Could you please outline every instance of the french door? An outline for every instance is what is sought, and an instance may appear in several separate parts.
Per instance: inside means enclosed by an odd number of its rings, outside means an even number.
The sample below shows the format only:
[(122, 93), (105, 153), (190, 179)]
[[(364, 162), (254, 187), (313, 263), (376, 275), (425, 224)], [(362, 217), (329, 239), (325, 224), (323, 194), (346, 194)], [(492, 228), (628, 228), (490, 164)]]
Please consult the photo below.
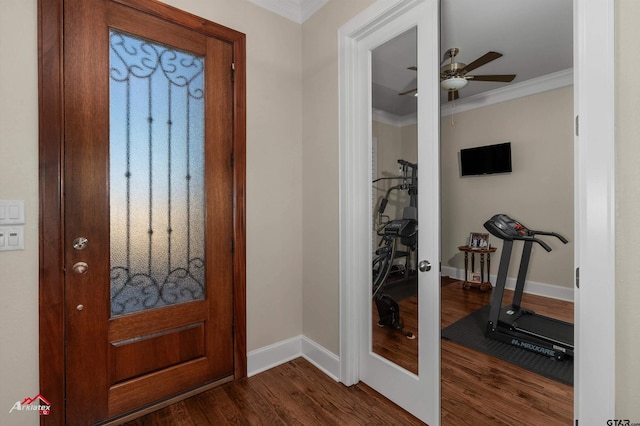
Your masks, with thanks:
[[(234, 162), (237, 149), (238, 95), (234, 76), (237, 47), (225, 37), (231, 30), (224, 29), (220, 38), (184, 24), (195, 18), (153, 1), (65, 0), (63, 10), (62, 141), (61, 261), (63, 265), (64, 422), (70, 424), (95, 424), (205, 385), (224, 382), (244, 374), (244, 322), (238, 318), (245, 313), (237, 293), (243, 295), (243, 275), (235, 252), (238, 233), (238, 172)], [(180, 25), (165, 18), (169, 15), (183, 19)]]
[[(341, 104), (343, 111), (341, 126), (342, 247), (341, 264), (343, 311), (341, 351), (342, 381), (349, 385), (360, 380), (430, 425), (438, 425), (440, 421), (440, 305), (439, 261), (440, 257), (439, 176), (439, 90), (438, 86), (439, 28), (439, 2), (432, 0), (410, 1), (377, 2), (343, 28), (341, 76), (343, 80)], [(417, 296), (412, 296), (415, 301), (410, 313), (403, 307), (410, 304), (397, 298), (401, 322), (385, 326), (377, 299), (390, 300), (384, 297), (372, 297), (372, 280), (376, 273), (372, 268), (372, 257), (381, 254), (375, 241), (372, 223), (376, 215), (372, 206), (380, 203), (372, 193), (372, 181), (377, 186), (388, 173), (372, 176), (372, 105), (372, 59), (380, 46), (408, 36), (415, 37), (416, 62), (401, 67), (416, 66), (417, 87), (417, 106), (416, 152), (399, 151), (412, 157), (399, 160), (417, 173), (408, 173), (400, 182), (408, 182), (409, 196), (417, 199), (417, 221)], [(374, 342), (381, 329), (388, 341), (395, 341), (413, 355), (409, 361), (394, 359), (383, 345)], [(398, 209), (393, 216), (388, 210), (384, 212), (392, 219), (407, 216)], [(410, 212), (415, 205), (409, 201), (409, 207)]]

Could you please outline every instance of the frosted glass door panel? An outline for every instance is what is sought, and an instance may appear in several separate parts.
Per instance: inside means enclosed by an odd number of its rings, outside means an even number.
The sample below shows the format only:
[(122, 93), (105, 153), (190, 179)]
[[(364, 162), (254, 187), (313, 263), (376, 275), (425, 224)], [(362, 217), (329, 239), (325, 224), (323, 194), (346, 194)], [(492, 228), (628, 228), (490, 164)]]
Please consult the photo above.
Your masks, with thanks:
[(111, 315), (115, 316), (205, 298), (204, 241), (204, 61), (202, 57), (117, 31), (110, 30), (110, 161)]

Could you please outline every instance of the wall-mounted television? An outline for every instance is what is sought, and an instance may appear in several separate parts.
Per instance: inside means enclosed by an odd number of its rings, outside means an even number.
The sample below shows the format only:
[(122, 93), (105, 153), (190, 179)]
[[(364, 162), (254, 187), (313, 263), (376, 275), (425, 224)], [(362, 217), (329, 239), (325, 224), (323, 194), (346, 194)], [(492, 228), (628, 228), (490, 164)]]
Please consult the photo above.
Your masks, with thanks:
[(464, 149), (460, 150), (460, 158), (461, 176), (481, 175), (512, 172), (511, 151), (511, 142), (497, 144), (477, 147)]

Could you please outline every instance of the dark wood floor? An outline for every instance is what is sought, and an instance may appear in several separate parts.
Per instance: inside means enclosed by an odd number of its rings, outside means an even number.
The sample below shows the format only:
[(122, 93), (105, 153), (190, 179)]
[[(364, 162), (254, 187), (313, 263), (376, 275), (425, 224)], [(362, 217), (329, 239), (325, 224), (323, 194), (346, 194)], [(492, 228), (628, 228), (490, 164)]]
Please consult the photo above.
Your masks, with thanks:
[[(247, 379), (226, 384), (133, 421), (129, 425), (273, 425), (418, 425), (422, 423), (400, 408), (391, 403), (363, 383), (348, 388), (334, 381), (301, 358), (292, 361)], [(442, 425), (572, 425), (573, 388), (539, 376), (510, 364), (466, 348), (452, 342), (443, 340), (441, 353)], [(442, 289), (442, 328), (450, 324), (489, 302), (490, 292), (483, 293), (475, 289), (462, 290), (460, 281), (444, 279)], [(540, 313), (568, 321), (573, 320), (573, 304), (529, 295), (525, 295), (522, 304)]]
[[(441, 415), (442, 425), (573, 425), (573, 387), (540, 376), (506, 362), (475, 351), (450, 341), (441, 340)], [(443, 328), (481, 307), (489, 303), (490, 292), (483, 293), (476, 289), (462, 290), (460, 281), (446, 281), (441, 290), (441, 324)], [(573, 323), (573, 303), (524, 294), (522, 304), (538, 313)], [(505, 291), (504, 305), (510, 302), (513, 292)]]
[(421, 422), (362, 383), (348, 387), (334, 381), (303, 358), (299, 358), (250, 378), (226, 384), (133, 421), (126, 425), (183, 426), (216, 425), (423, 425)]

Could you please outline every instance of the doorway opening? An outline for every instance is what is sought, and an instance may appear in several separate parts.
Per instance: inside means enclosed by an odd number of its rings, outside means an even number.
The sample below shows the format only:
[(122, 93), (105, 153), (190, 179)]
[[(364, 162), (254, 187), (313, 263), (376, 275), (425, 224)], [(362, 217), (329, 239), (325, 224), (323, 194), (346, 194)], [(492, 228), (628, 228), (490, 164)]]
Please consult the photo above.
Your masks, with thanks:
[[(556, 231), (569, 238), (570, 244), (554, 243), (551, 254), (535, 248), (524, 288), (526, 292), (523, 307), (572, 323), (574, 319), (573, 304), (574, 205), (573, 134), (573, 4), (570, 0), (534, 5), (530, 2), (510, 3), (494, 2), (476, 10), (469, 4), (443, 0), (441, 12), (441, 48), (443, 68), (455, 60), (456, 67), (463, 67), (467, 85), (441, 94), (442, 246), (442, 327), (453, 340), (442, 340), (442, 417), (454, 421), (463, 417), (503, 416), (503, 421), (516, 422), (532, 416), (572, 422), (573, 416), (573, 360), (566, 360), (561, 377), (569, 379), (569, 383), (546, 378), (523, 368), (520, 373), (527, 383), (544, 382), (543, 386), (554, 391), (539, 395), (533, 386), (521, 386), (509, 361), (516, 362), (517, 351), (500, 361), (486, 356), (497, 353), (478, 348), (492, 347), (493, 341), (484, 336), (489, 318), (484, 313), (491, 302), (487, 283), (495, 284), (499, 261), (503, 254), (503, 241), (489, 234), (482, 224), (496, 214), (506, 213), (533, 228)], [(506, 143), (510, 145), (508, 173), (465, 175), (463, 154)], [(501, 382), (500, 391), (479, 390), (476, 397), (457, 392), (455, 382)], [(515, 408), (484, 414), (485, 401), (507, 401)], [(509, 269), (508, 288), (514, 289), (520, 256), (514, 254)], [(477, 235), (487, 238), (484, 243), (495, 252), (467, 251)], [(536, 69), (540, 74), (533, 75), (529, 66), (541, 53), (550, 60)], [(467, 396), (480, 402), (473, 412), (461, 412), (455, 407), (468, 405)], [(491, 343), (473, 347), (479, 353), (467, 352), (472, 338)], [(469, 362), (473, 362), (476, 378), (471, 378), (463, 372)], [(550, 413), (530, 409), (532, 405), (555, 407)], [(466, 327), (464, 337), (450, 333), (462, 325)], [(484, 324), (476, 327), (465, 320), (476, 318)], [(554, 361), (538, 354), (540, 364)], [(542, 41), (547, 37), (554, 41), (551, 49)], [(509, 290), (502, 303), (508, 304), (512, 294)], [(447, 56), (451, 49), (457, 49), (455, 59)], [(516, 395), (521, 392), (522, 397), (508, 397), (509, 389)], [(493, 25), (492, 18), (508, 24)], [(515, 253), (520, 253), (520, 242)]]
[[(576, 323), (580, 325), (576, 333), (576, 355), (580, 360), (580, 368), (576, 370), (576, 387), (574, 416), (604, 419), (613, 414), (615, 389), (610, 378), (615, 375), (614, 341), (604, 346), (600, 344), (602, 336), (597, 332), (605, 322), (610, 336), (614, 335), (613, 300), (613, 282), (610, 278), (615, 275), (614, 254), (608, 248), (613, 247), (613, 169), (613, 78), (611, 69), (607, 69), (597, 57), (604, 50), (610, 64), (613, 60), (613, 21), (612, 6), (574, 3), (574, 34), (588, 37), (576, 39), (576, 66), (579, 70), (572, 109), (577, 113), (604, 118), (590, 121), (580, 127), (580, 150), (574, 156), (576, 183), (573, 196), (574, 200), (576, 249), (573, 264), (589, 271), (588, 279), (593, 285), (575, 290)], [(345, 259), (366, 259), (366, 253), (359, 253), (353, 246), (358, 234), (354, 226), (367, 201), (358, 198), (356, 193), (350, 190), (354, 173), (345, 174), (343, 182), (342, 211), (341, 247), (346, 254), (342, 256), (341, 297), (343, 302), (341, 336), (341, 379), (346, 384), (356, 383), (360, 375), (357, 354), (362, 341), (358, 339), (357, 326), (349, 325), (358, 318), (362, 308), (349, 284), (362, 281), (362, 273), (354, 263), (349, 264)], [(341, 29), (341, 109), (344, 113), (341, 129), (341, 163), (361, 169), (364, 164), (347, 149), (349, 141), (361, 137), (360, 129), (353, 125), (361, 114), (365, 114), (367, 105), (357, 101), (351, 103), (357, 82), (367, 78), (367, 71), (358, 61), (357, 43), (366, 31), (375, 31), (377, 12), (368, 10)], [(600, 386), (607, 388), (611, 397), (603, 403), (598, 402), (598, 395), (593, 391)], [(588, 316), (589, 307), (606, 306), (613, 310), (600, 315)], [(608, 75), (606, 89), (601, 87), (603, 74)], [(590, 32), (585, 32), (585, 26), (600, 33), (598, 37)], [(594, 238), (603, 245), (584, 244)], [(610, 283), (606, 288), (599, 286), (599, 281)], [(597, 203), (600, 215), (592, 214)], [(602, 168), (599, 158), (607, 163), (608, 167)], [(577, 147), (578, 135), (574, 135), (574, 147)], [(590, 350), (580, 351), (583, 344)], [(610, 200), (601, 204), (595, 200)], [(587, 216), (587, 204), (591, 208)], [(586, 382), (597, 386), (585, 386)], [(398, 1), (395, 6), (406, 3)], [(599, 325), (594, 323), (597, 316)]]

